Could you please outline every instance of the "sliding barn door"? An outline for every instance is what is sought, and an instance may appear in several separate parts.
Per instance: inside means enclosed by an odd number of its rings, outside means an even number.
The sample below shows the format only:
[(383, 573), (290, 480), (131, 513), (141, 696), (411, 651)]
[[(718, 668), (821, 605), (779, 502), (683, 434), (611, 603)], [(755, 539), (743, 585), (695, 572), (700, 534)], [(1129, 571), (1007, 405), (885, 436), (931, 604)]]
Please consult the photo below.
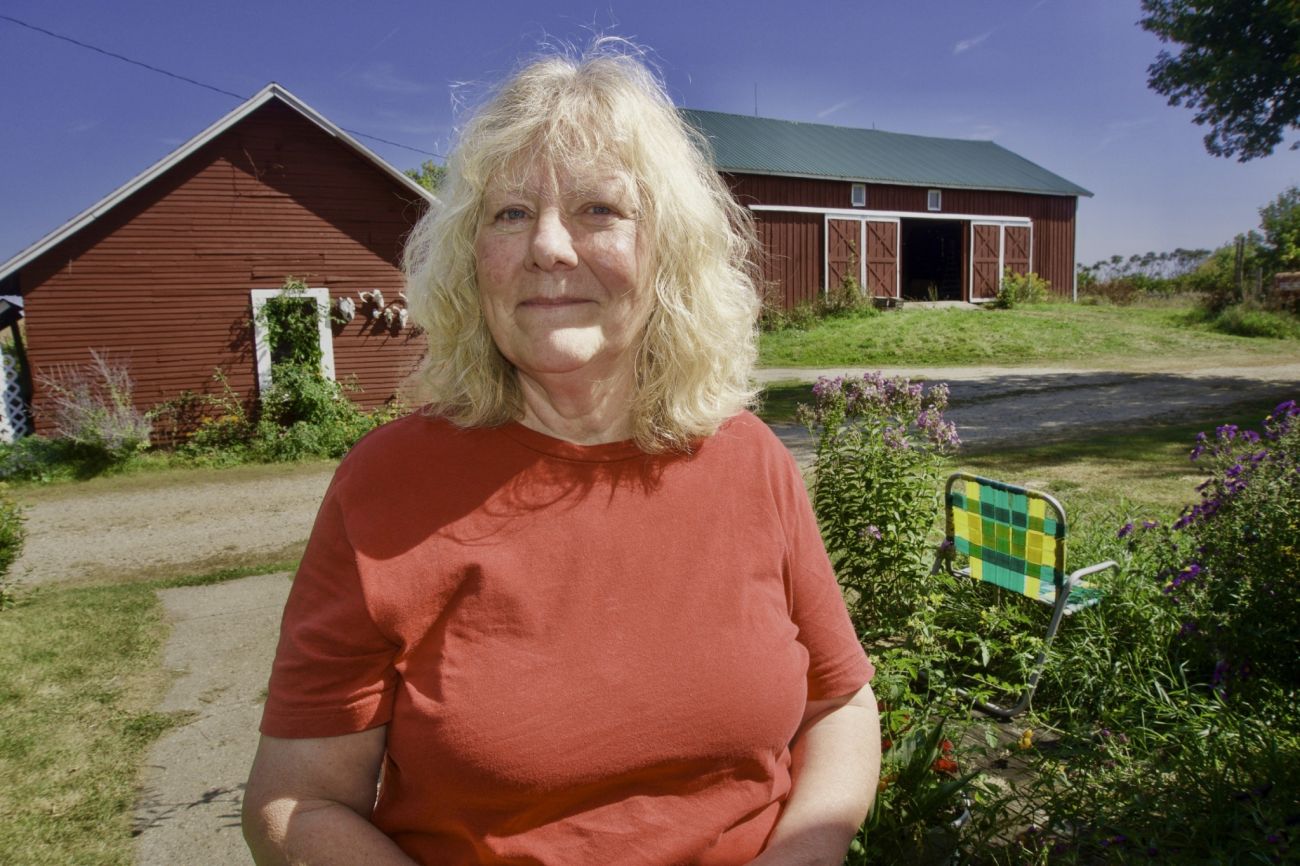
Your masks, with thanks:
[(995, 298), (1000, 287), (1001, 273), (1001, 234), (1002, 226), (998, 224), (971, 223), (971, 301), (987, 300)]
[(1031, 269), (1030, 236), (1030, 229), (1026, 226), (1009, 226), (1004, 227), (1004, 267), (1015, 273), (1022, 275), (1027, 274)]
[(867, 220), (866, 225), (866, 280), (865, 284), (868, 296), (892, 298), (898, 296), (898, 267), (899, 223), (895, 221)]
[(862, 282), (860, 246), (861, 221), (854, 219), (831, 219), (826, 220), (827, 230), (827, 290), (829, 291), (841, 285), (846, 275), (851, 275), (858, 283)]

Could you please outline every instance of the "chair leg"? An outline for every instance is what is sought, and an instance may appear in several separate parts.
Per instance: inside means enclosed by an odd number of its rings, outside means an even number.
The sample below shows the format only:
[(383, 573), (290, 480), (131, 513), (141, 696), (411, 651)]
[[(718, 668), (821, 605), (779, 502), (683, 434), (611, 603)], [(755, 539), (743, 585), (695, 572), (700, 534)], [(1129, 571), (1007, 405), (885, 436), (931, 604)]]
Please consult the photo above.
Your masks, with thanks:
[[(1017, 702), (1010, 709), (990, 703), (980, 701), (973, 704), (976, 709), (1003, 719), (1011, 719), (1029, 709), (1034, 694), (1042, 672), (1045, 666), (1049, 648), (1053, 638), (1059, 628), (1069, 596), (1068, 585), (1058, 595), (1042, 649), (1038, 655), (1024, 689)], [(963, 690), (957, 690), (965, 698), (968, 694)]]

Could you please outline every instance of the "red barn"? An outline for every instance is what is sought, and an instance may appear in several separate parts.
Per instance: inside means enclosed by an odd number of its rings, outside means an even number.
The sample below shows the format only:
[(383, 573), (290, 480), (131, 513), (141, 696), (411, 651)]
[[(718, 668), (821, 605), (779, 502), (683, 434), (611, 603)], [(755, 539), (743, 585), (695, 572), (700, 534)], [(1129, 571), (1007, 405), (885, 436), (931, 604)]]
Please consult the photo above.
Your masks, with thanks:
[(1092, 193), (989, 141), (946, 139), (685, 109), (682, 115), (711, 141), (715, 164), (741, 203), (752, 209), (766, 254), (763, 267), (769, 302), (788, 307), (815, 300), (848, 275), (877, 298), (988, 301), (995, 296), (1005, 267), (1020, 273), (1032, 271), (1049, 280), (1056, 294), (1073, 297), (1075, 264), (1075, 220), (1078, 197)]
[[(423, 346), (402, 312), (400, 258), (404, 238), (427, 207), (430, 194), (289, 92), (273, 83), (149, 169), (0, 267), (0, 293), (23, 295), (28, 361), (37, 381), (33, 399), (38, 433), (47, 431), (38, 376), (61, 365), (83, 364), (92, 349), (130, 367), (138, 408), (146, 409), (186, 391), (210, 391), (215, 370), (222, 371), (237, 394), (252, 395), (269, 370), (269, 351), (252, 325), (253, 309), (291, 276), (305, 281), (318, 304), (336, 313), (320, 327), (326, 373), (361, 387), (352, 397), (367, 408), (385, 402), (418, 362)], [(355, 303), (355, 316), (343, 323), (339, 313), (345, 298)], [(378, 305), (361, 299), (378, 290), (384, 300)]]

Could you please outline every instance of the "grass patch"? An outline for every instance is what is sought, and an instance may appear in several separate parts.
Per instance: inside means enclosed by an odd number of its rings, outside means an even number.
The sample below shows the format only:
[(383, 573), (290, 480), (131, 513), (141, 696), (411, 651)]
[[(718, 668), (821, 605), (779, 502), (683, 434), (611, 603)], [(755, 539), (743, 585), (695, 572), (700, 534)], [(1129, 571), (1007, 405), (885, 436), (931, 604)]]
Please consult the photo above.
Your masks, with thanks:
[(1274, 408), (1274, 401), (1241, 403), (1226, 409), (1204, 410), (1177, 421), (1145, 422), (1139, 427), (1109, 432), (1090, 432), (1041, 444), (1025, 445), (996, 445), (963, 448), (954, 461), (954, 469), (961, 468), (989, 477), (1046, 490), (1066, 500), (1078, 498), (1168, 512), (1195, 500), (1194, 487), (1208, 475), (1188, 459), (1197, 434), (1230, 422), (1243, 428), (1258, 429), (1261, 422)]
[(15, 608), (0, 613), (0, 749), (0, 849), (6, 866), (125, 866), (133, 862), (131, 825), (138, 772), (148, 748), (159, 736), (185, 720), (183, 715), (155, 712), (168, 683), (159, 661), (167, 631), (156, 589), (200, 585), (293, 568), (295, 563), (281, 562), (186, 576), (164, 581), (73, 587), (40, 587), (22, 594)]
[(812, 383), (795, 380), (784, 380), (766, 384), (760, 397), (761, 401), (756, 414), (767, 423), (796, 423), (796, 410), (800, 404), (812, 404), (814, 400), (812, 393)]
[(1254, 337), (1220, 333), (1187, 303), (1170, 302), (1119, 307), (1051, 303), (1025, 306), (1009, 310), (924, 309), (906, 308), (875, 317), (840, 316), (806, 330), (788, 329), (761, 335), (760, 363), (765, 366), (931, 366), (1084, 364), (1101, 369), (1143, 368), (1154, 358), (1203, 358), (1211, 356), (1224, 365), (1294, 361), (1300, 333), (1287, 338), (1262, 340)]

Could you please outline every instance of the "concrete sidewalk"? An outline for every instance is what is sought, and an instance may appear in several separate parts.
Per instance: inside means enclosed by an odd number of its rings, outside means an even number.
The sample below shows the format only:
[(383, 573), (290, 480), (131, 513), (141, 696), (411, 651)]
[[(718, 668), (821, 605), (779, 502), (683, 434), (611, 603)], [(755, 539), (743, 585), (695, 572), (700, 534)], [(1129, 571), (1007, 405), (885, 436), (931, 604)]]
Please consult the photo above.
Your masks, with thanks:
[(277, 573), (207, 586), (163, 590), (159, 595), (173, 630), (164, 650), (164, 668), (178, 676), (158, 711), (193, 714), (191, 720), (167, 733), (150, 750), (141, 777), (141, 789), (135, 812), (136, 861), (139, 866), (250, 866), (253, 862), (241, 836), (240, 815), (243, 788), (256, 746), (264, 691), (278, 635), (279, 620), (290, 585), (289, 574)]

